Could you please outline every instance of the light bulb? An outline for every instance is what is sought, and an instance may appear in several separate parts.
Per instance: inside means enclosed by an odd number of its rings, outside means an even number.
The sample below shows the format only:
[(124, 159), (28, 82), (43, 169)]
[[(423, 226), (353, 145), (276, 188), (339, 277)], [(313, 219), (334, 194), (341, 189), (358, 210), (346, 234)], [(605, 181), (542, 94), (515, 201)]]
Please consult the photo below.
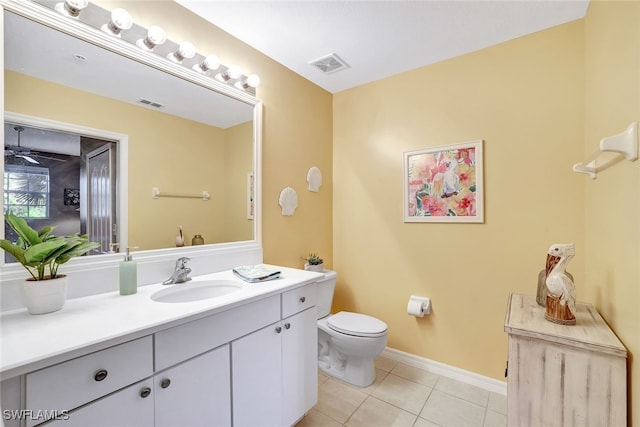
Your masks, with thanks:
[(203, 73), (209, 70), (215, 70), (219, 68), (220, 64), (219, 58), (215, 55), (208, 55), (202, 62), (193, 66), (193, 69), (199, 72)]
[(175, 52), (168, 54), (167, 58), (177, 63), (181, 63), (185, 59), (190, 59), (194, 57), (196, 53), (195, 46), (189, 42), (182, 42), (179, 47)]
[(161, 27), (157, 26), (150, 26), (147, 32), (147, 36), (143, 39), (137, 40), (136, 44), (140, 47), (146, 50), (154, 50), (155, 46), (162, 45), (166, 40), (166, 33)]
[(70, 17), (77, 18), (82, 10), (88, 6), (88, 0), (66, 0), (63, 2), (57, 3), (54, 8), (57, 11), (62, 14)]
[(236, 79), (240, 78), (242, 75), (242, 71), (239, 67), (235, 65), (231, 65), (228, 70), (227, 72), (230, 78), (235, 80)]
[(216, 79), (224, 83), (228, 83), (230, 79), (231, 80), (236, 80), (242, 76), (242, 72), (239, 67), (235, 65), (231, 65), (225, 72), (219, 73), (215, 75)]
[(258, 87), (260, 83), (260, 79), (258, 75), (254, 74), (252, 74), (247, 77), (246, 82), (249, 86), (254, 88)]
[(133, 24), (133, 20), (130, 14), (126, 10), (119, 8), (117, 8), (112, 11), (111, 16), (111, 20), (109, 23), (102, 26), (102, 30), (113, 35), (119, 36), (122, 30), (127, 30), (131, 28)]
[(259, 76), (255, 74), (251, 74), (245, 79), (241, 81), (239, 81), (235, 83), (235, 87), (236, 87), (242, 90), (245, 90), (249, 88), (255, 88), (260, 84), (260, 80)]

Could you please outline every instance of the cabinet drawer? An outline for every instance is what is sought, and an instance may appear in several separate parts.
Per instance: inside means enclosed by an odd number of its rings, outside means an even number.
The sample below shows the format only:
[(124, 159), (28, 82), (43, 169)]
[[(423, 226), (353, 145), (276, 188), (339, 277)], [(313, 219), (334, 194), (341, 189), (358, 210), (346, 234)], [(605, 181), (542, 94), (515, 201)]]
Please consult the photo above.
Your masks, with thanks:
[(317, 286), (316, 282), (311, 284), (288, 291), (282, 294), (282, 319), (316, 305), (317, 293)]
[(155, 338), (155, 367), (156, 371), (164, 369), (224, 344), (259, 329), (280, 319), (280, 295), (272, 296), (219, 313), (156, 333)]
[(121, 426), (154, 427), (154, 394), (148, 390), (153, 390), (153, 382), (150, 378), (134, 384), (71, 412), (63, 414), (53, 421), (45, 425), (49, 427), (108, 427)]
[(153, 374), (152, 355), (152, 337), (148, 336), (61, 363), (26, 375), (26, 408), (34, 410), (43, 410), (58, 411), (69, 410), (138, 381)]

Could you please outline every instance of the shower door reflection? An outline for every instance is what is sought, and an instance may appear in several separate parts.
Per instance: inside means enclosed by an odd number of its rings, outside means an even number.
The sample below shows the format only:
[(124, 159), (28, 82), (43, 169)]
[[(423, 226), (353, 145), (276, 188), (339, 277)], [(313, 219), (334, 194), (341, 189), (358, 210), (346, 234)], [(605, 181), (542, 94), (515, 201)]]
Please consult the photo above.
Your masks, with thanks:
[(115, 170), (116, 160), (116, 149), (114, 143), (108, 143), (83, 155), (83, 159), (80, 178), (81, 178), (80, 200), (86, 200), (86, 205), (81, 202), (81, 233), (87, 233), (90, 241), (101, 243), (101, 248), (96, 248), (98, 252), (105, 253), (112, 249), (111, 244), (117, 242), (116, 203), (116, 174)]

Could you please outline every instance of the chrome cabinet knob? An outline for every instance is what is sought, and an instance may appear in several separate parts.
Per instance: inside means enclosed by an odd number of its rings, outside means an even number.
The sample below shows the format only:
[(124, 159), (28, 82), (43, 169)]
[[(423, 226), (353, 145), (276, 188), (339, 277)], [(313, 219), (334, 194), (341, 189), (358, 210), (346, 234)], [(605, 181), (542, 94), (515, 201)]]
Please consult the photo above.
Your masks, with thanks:
[(288, 330), (289, 328), (290, 330), (291, 324), (287, 322), (288, 323), (285, 323), (284, 327), (286, 327), (284, 328)]
[(303, 303), (306, 301), (306, 296), (305, 298), (304, 296), (300, 298), (300, 302)]
[(94, 373), (94, 380), (99, 382), (100, 381), (104, 380), (108, 375), (108, 371), (104, 369), (100, 369)]
[(151, 393), (151, 388), (147, 387), (145, 387), (141, 389), (140, 394), (141, 397), (144, 398), (148, 397)]
[(277, 334), (281, 333), (282, 329), (280, 326), (277, 326), (275, 329), (276, 333), (279, 333)]
[(171, 380), (167, 378), (166, 378), (162, 380), (160, 384), (161, 388), (165, 389), (169, 387), (171, 383)]

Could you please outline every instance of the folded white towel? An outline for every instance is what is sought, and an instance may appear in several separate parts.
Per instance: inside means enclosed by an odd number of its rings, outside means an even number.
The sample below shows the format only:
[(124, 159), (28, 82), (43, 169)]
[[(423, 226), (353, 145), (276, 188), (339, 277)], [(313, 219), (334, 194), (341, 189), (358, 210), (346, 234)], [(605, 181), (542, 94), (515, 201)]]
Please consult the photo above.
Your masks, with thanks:
[(257, 265), (253, 265), (241, 266), (233, 268), (233, 273), (241, 279), (252, 283), (266, 281), (276, 279), (280, 277), (281, 271), (270, 268), (262, 264)]

